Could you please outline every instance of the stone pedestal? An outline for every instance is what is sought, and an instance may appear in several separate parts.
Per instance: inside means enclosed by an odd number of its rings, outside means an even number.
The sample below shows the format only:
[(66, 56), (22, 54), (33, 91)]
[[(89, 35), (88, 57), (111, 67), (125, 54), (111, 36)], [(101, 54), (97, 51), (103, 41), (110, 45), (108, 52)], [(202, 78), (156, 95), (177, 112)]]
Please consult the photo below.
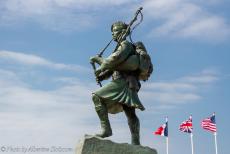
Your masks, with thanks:
[(137, 145), (133, 145), (125, 143), (116, 143), (106, 139), (103, 139), (99, 137), (89, 135), (85, 135), (85, 137), (81, 139), (81, 140), (77, 146), (76, 150), (76, 154), (157, 154), (157, 151), (148, 147), (139, 146)]

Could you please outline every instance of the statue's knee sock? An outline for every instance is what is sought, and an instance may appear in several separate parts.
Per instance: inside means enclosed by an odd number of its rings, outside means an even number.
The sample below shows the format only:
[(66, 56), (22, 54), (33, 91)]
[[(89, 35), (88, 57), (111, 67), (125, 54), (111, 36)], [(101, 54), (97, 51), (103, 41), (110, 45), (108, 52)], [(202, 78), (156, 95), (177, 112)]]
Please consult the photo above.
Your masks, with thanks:
[(139, 120), (136, 116), (131, 118), (130, 118), (128, 123), (130, 128), (132, 140), (132, 144), (139, 145), (140, 145), (140, 132), (139, 134), (140, 130), (140, 125)]
[(123, 106), (123, 108), (127, 117), (129, 128), (130, 128), (131, 136), (132, 139), (131, 140), (132, 144), (136, 145), (140, 145), (140, 125), (139, 120), (135, 113), (135, 109), (134, 108), (126, 107), (128, 106)]
[(101, 134), (97, 134), (97, 136), (103, 137), (107, 137), (112, 135), (112, 132), (110, 124), (108, 117), (108, 113), (106, 105), (105, 105), (97, 95), (93, 94), (93, 97), (92, 98), (95, 105), (95, 109), (97, 113), (100, 120), (101, 124), (102, 133)]

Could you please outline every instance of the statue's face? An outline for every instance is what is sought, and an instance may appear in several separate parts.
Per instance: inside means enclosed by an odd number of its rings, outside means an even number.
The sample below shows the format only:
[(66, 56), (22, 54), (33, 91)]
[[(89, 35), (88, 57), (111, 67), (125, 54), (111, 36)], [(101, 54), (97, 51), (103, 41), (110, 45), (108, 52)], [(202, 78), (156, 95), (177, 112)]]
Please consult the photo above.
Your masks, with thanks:
[(117, 26), (113, 26), (112, 31), (112, 36), (115, 41), (117, 41), (119, 36), (120, 36), (121, 32), (122, 32), (122, 28)]

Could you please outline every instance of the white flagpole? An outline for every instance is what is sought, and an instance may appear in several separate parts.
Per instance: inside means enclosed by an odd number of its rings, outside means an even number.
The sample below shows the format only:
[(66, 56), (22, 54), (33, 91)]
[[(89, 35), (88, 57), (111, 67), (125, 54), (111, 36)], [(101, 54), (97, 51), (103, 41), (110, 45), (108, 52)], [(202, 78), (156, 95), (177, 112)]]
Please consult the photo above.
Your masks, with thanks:
[(215, 142), (215, 150), (216, 154), (218, 154), (217, 143), (217, 134), (218, 133), (214, 132)]
[(169, 154), (168, 147), (168, 137), (166, 137), (166, 153)]
[(192, 154), (194, 154), (193, 143), (193, 133), (190, 134), (191, 140), (191, 146)]
[[(169, 150), (168, 146), (169, 144), (168, 133), (168, 129), (167, 127), (167, 131), (166, 142), (166, 154), (169, 154)], [(166, 119), (165, 119), (168, 126), (168, 116), (166, 116)]]

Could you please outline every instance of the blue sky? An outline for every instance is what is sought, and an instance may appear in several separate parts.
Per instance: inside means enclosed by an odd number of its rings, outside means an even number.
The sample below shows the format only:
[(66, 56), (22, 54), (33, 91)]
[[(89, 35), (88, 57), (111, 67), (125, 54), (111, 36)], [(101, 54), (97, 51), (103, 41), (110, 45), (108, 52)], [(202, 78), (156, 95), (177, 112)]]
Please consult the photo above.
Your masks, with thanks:
[[(154, 72), (148, 82), (143, 82), (139, 95), (146, 110), (137, 112), (141, 122), (141, 144), (157, 149), (160, 154), (165, 153), (164, 138), (151, 135), (164, 121), (165, 116), (169, 116), (169, 152), (179, 154), (190, 153), (190, 144), (189, 135), (182, 133), (178, 131), (179, 124), (192, 114), (194, 127), (194, 143), (195, 153), (206, 154), (214, 154), (214, 142), (213, 135), (200, 128), (200, 121), (215, 111), (218, 130), (218, 138), (219, 153), (226, 154), (230, 152), (228, 146), (230, 137), (229, 133), (230, 126), (227, 114), (229, 110), (230, 72), (229, 66), (230, 48), (230, 39), (229, 0), (211, 0), (207, 1), (201, 0), (119, 0), (115, 1), (104, 0), (6, 0), (0, 2), (0, 117), (0, 146), (42, 146), (46, 147), (54, 145), (74, 148), (84, 134), (94, 134), (100, 130), (99, 122), (91, 100), (91, 92), (98, 88), (94, 80), (92, 69), (89, 63), (89, 57), (97, 54), (111, 38), (110, 26), (114, 22), (120, 20), (129, 22), (138, 7), (143, 6), (144, 21), (133, 33), (133, 41), (143, 41), (151, 56), (154, 66)], [(110, 115), (111, 123), (114, 135), (109, 138), (117, 142), (130, 142), (130, 137), (125, 115), (121, 113), (116, 115)], [(112, 44), (103, 56), (109, 55), (116, 44)]]

